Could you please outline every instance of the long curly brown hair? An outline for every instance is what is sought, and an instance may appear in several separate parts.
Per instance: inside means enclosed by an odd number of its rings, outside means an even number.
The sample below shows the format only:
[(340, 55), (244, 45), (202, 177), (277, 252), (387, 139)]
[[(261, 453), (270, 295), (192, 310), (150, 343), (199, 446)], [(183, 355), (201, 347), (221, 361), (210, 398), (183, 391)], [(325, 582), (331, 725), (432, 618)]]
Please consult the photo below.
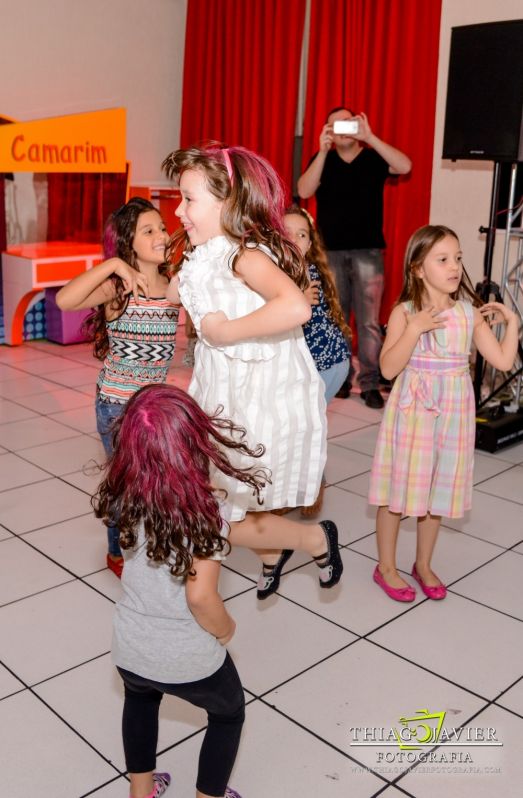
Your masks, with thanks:
[(352, 333), (346, 321), (342, 310), (334, 277), (329, 265), (321, 236), (314, 223), (312, 216), (303, 208), (295, 203), (285, 210), (285, 215), (295, 214), (301, 217), (307, 222), (310, 242), (310, 246), (304, 257), (307, 263), (315, 265), (319, 273), (321, 283), (327, 304), (329, 317), (341, 330), (347, 341), (351, 341)]
[[(299, 251), (286, 239), (283, 224), (285, 193), (281, 180), (269, 162), (258, 154), (239, 146), (229, 147), (217, 142), (209, 142), (201, 146), (177, 150), (169, 154), (162, 163), (162, 168), (169, 179), (179, 184), (180, 178), (184, 171), (197, 170), (204, 174), (209, 192), (222, 202), (221, 225), (226, 236), (239, 245), (231, 263), (232, 271), (246, 249), (264, 244), (274, 256), (278, 265), (303, 290), (309, 283), (305, 265)], [(174, 233), (171, 244), (175, 269), (179, 269), (183, 258), (183, 252), (193, 248), (183, 228)], [(228, 165), (232, 173), (229, 177)]]
[(95, 515), (109, 526), (117, 524), (120, 531), (120, 544), (123, 549), (133, 548), (137, 542), (139, 525), (144, 524), (147, 557), (154, 562), (167, 564), (174, 576), (185, 576), (191, 573), (193, 558), (208, 559), (216, 553), (229, 550), (230, 546), (223, 534), (224, 523), (220, 512), (219, 493), (212, 485), (211, 465), (219, 471), (250, 487), (261, 505), (260, 493), (263, 486), (270, 481), (269, 472), (263, 468), (240, 468), (231, 463), (231, 454), (258, 458), (266, 451), (260, 443), (252, 450), (245, 440), (245, 430), (219, 415), (221, 408), (210, 418), (186, 392), (172, 385), (160, 384), (146, 386), (135, 393), (128, 402), (125, 410), (114, 426), (114, 451), (106, 467), (106, 474), (92, 500)]
[[(135, 270), (139, 271), (136, 254), (133, 248), (133, 241), (139, 217), (145, 212), (157, 210), (151, 202), (143, 198), (133, 197), (110, 215), (104, 227), (103, 240), (103, 254), (105, 260), (114, 257), (120, 258)], [(83, 330), (88, 338), (93, 341), (94, 356), (100, 360), (104, 359), (109, 349), (109, 339), (107, 329), (106, 306), (102, 303), (87, 317), (83, 325)], [(128, 296), (124, 294), (124, 285), (122, 279), (113, 273), (110, 278), (114, 286), (115, 292), (115, 297), (110, 303), (110, 310), (118, 314), (124, 309), (128, 301)], [(166, 251), (166, 263), (160, 267), (160, 273), (168, 274), (169, 268), (167, 263), (168, 251)]]
[[(399, 297), (396, 303), (398, 305), (404, 302), (412, 302), (416, 311), (421, 311), (423, 306), (424, 290), (423, 280), (415, 273), (422, 265), (430, 250), (442, 239), (449, 236), (459, 242), (457, 234), (451, 229), (443, 225), (424, 225), (414, 232), (407, 245), (404, 261), (404, 283)], [(468, 274), (463, 266), (461, 281), (456, 291), (449, 295), (454, 301), (468, 297), (474, 306), (479, 307), (484, 303), (474, 290), (473, 286)]]

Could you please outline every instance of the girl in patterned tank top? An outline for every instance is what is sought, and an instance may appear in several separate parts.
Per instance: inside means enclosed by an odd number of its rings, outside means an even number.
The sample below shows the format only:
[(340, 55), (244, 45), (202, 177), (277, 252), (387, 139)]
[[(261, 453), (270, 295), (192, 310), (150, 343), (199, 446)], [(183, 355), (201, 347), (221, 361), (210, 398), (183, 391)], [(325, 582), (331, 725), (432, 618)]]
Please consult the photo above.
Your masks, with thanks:
[[(164, 382), (174, 354), (176, 331), (179, 309), (165, 297), (168, 285), (167, 264), (169, 237), (161, 216), (149, 201), (135, 196), (109, 217), (104, 230), (104, 262), (78, 276), (62, 288), (57, 296), (57, 303), (62, 310), (94, 309), (86, 324), (94, 339), (94, 356), (104, 362), (99, 375), (95, 403), (97, 426), (107, 457), (112, 454), (112, 424), (122, 413), (129, 398), (144, 385)], [(121, 575), (123, 561), (119, 544), (119, 531), (117, 527), (109, 527), (107, 565), (117, 576)]]
[[(444, 599), (448, 590), (431, 569), (431, 561), (442, 517), (461, 517), (471, 506), (475, 418), (475, 404), (469, 370), (470, 349), (473, 342), (486, 360), (499, 370), (508, 371), (514, 363), (518, 341), (518, 327), (515, 314), (502, 304), (493, 301), (481, 306), (463, 266), (460, 245), (455, 233), (443, 225), (427, 225), (416, 231), (407, 245), (403, 291), (391, 313), (380, 358), (380, 367), (385, 378), (396, 379), (386, 406), (378, 437), (370, 479), (369, 503), (377, 506), (377, 538), (379, 562), (374, 571), (373, 579), (390, 598), (403, 602), (413, 602), (416, 592), (398, 572), (396, 565), (396, 546), (401, 516), (406, 515), (417, 517), (417, 543), (412, 575), (428, 599)], [(507, 326), (503, 338), (498, 342), (486, 319), (504, 322)]]

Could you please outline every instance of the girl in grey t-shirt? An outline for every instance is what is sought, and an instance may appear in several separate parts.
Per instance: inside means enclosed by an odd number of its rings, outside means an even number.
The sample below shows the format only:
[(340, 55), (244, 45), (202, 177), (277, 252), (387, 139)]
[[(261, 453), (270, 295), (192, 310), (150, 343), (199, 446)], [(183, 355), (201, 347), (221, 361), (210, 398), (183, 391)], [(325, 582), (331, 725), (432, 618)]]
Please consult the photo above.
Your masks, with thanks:
[(217, 588), (221, 558), (229, 549), (218, 500), (210, 481), (210, 465), (249, 486), (257, 496), (268, 477), (261, 469), (240, 470), (231, 465), (235, 454), (256, 458), (264, 447), (251, 450), (242, 441), (242, 431), (227, 420), (208, 417), (186, 393), (170, 385), (150, 385), (137, 392), (129, 401), (122, 417), (117, 423), (114, 453), (93, 502), (96, 514), (109, 526), (117, 520), (125, 565), (122, 578), (123, 596), (117, 605), (114, 618), (113, 659), (124, 682), (123, 741), (132, 798), (159, 798), (171, 783), (169, 774), (155, 772), (159, 706), (164, 694), (175, 695), (207, 710), (209, 723), (202, 744), (196, 787), (198, 796), (241, 797), (227, 785), (237, 753), (244, 716), (244, 695), (238, 673), (225, 647), (235, 632), (235, 623), (226, 610)]

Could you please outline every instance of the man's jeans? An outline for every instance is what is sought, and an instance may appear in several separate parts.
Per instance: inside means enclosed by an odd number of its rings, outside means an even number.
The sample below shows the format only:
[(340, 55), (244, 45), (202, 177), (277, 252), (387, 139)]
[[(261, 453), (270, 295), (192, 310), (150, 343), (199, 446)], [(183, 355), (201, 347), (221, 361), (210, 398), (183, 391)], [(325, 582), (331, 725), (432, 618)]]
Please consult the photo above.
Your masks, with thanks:
[[(349, 322), (351, 311), (354, 311), (358, 336), (359, 384), (362, 391), (379, 388), (379, 356), (382, 345), (382, 338), (379, 323), (379, 315), (383, 291), (384, 273), (382, 252), (378, 249), (356, 249), (354, 250), (331, 250), (327, 252), (329, 263), (334, 274), (341, 303), (347, 322)], [(354, 371), (352, 362), (348, 382), (352, 382)]]

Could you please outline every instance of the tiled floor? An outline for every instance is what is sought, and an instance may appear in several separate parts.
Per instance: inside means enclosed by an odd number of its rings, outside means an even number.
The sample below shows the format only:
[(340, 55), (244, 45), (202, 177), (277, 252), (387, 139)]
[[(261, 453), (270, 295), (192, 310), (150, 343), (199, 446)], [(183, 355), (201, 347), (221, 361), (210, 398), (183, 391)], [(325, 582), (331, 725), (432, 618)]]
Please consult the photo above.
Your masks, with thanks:
[[(375, 561), (374, 515), (365, 498), (380, 412), (367, 409), (357, 396), (332, 402), (329, 418), (330, 442), (324, 515), (339, 523), (346, 571), (342, 584), (332, 591), (319, 592), (314, 566), (301, 555), (292, 557), (278, 595), (261, 604), (255, 599), (256, 559), (249, 551), (235, 550), (223, 570), (221, 588), (239, 628), (230, 648), (242, 677), (248, 702), (245, 730), (232, 782), (245, 798), (339, 798), (459, 796), (465, 798), (521, 796), (523, 720), (523, 444), (493, 456), (477, 452), (474, 509), (464, 520), (445, 522), (435, 556), (435, 568), (450, 585), (449, 598), (439, 604), (420, 597), (407, 607), (389, 600), (370, 580)], [(122, 688), (110, 661), (111, 615), (121, 585), (105, 567), (105, 531), (90, 513), (89, 496), (98, 478), (95, 463), (103, 458), (92, 409), (96, 368), (87, 345), (65, 347), (34, 341), (18, 348), (0, 347), (0, 749), (2, 756), (1, 795), (7, 798), (124, 798), (128, 793), (120, 735)], [(162, 708), (158, 767), (172, 771), (173, 783), (168, 795), (191, 798), (205, 715), (183, 703), (166, 699)], [(418, 751), (400, 749), (390, 730), (404, 728), (400, 722), (423, 712), (445, 712), (444, 733), (461, 728), (461, 737), (442, 747), (443, 737)], [(405, 521), (399, 545), (399, 564), (409, 572), (415, 547), (414, 523)], [(181, 366), (182, 341), (169, 379), (185, 387), (189, 371)], [(464, 739), (490, 735), (487, 746)], [(384, 728), (384, 738), (378, 746), (372, 735)], [(424, 736), (419, 725), (412, 745)], [(427, 761), (413, 762), (421, 751)]]

